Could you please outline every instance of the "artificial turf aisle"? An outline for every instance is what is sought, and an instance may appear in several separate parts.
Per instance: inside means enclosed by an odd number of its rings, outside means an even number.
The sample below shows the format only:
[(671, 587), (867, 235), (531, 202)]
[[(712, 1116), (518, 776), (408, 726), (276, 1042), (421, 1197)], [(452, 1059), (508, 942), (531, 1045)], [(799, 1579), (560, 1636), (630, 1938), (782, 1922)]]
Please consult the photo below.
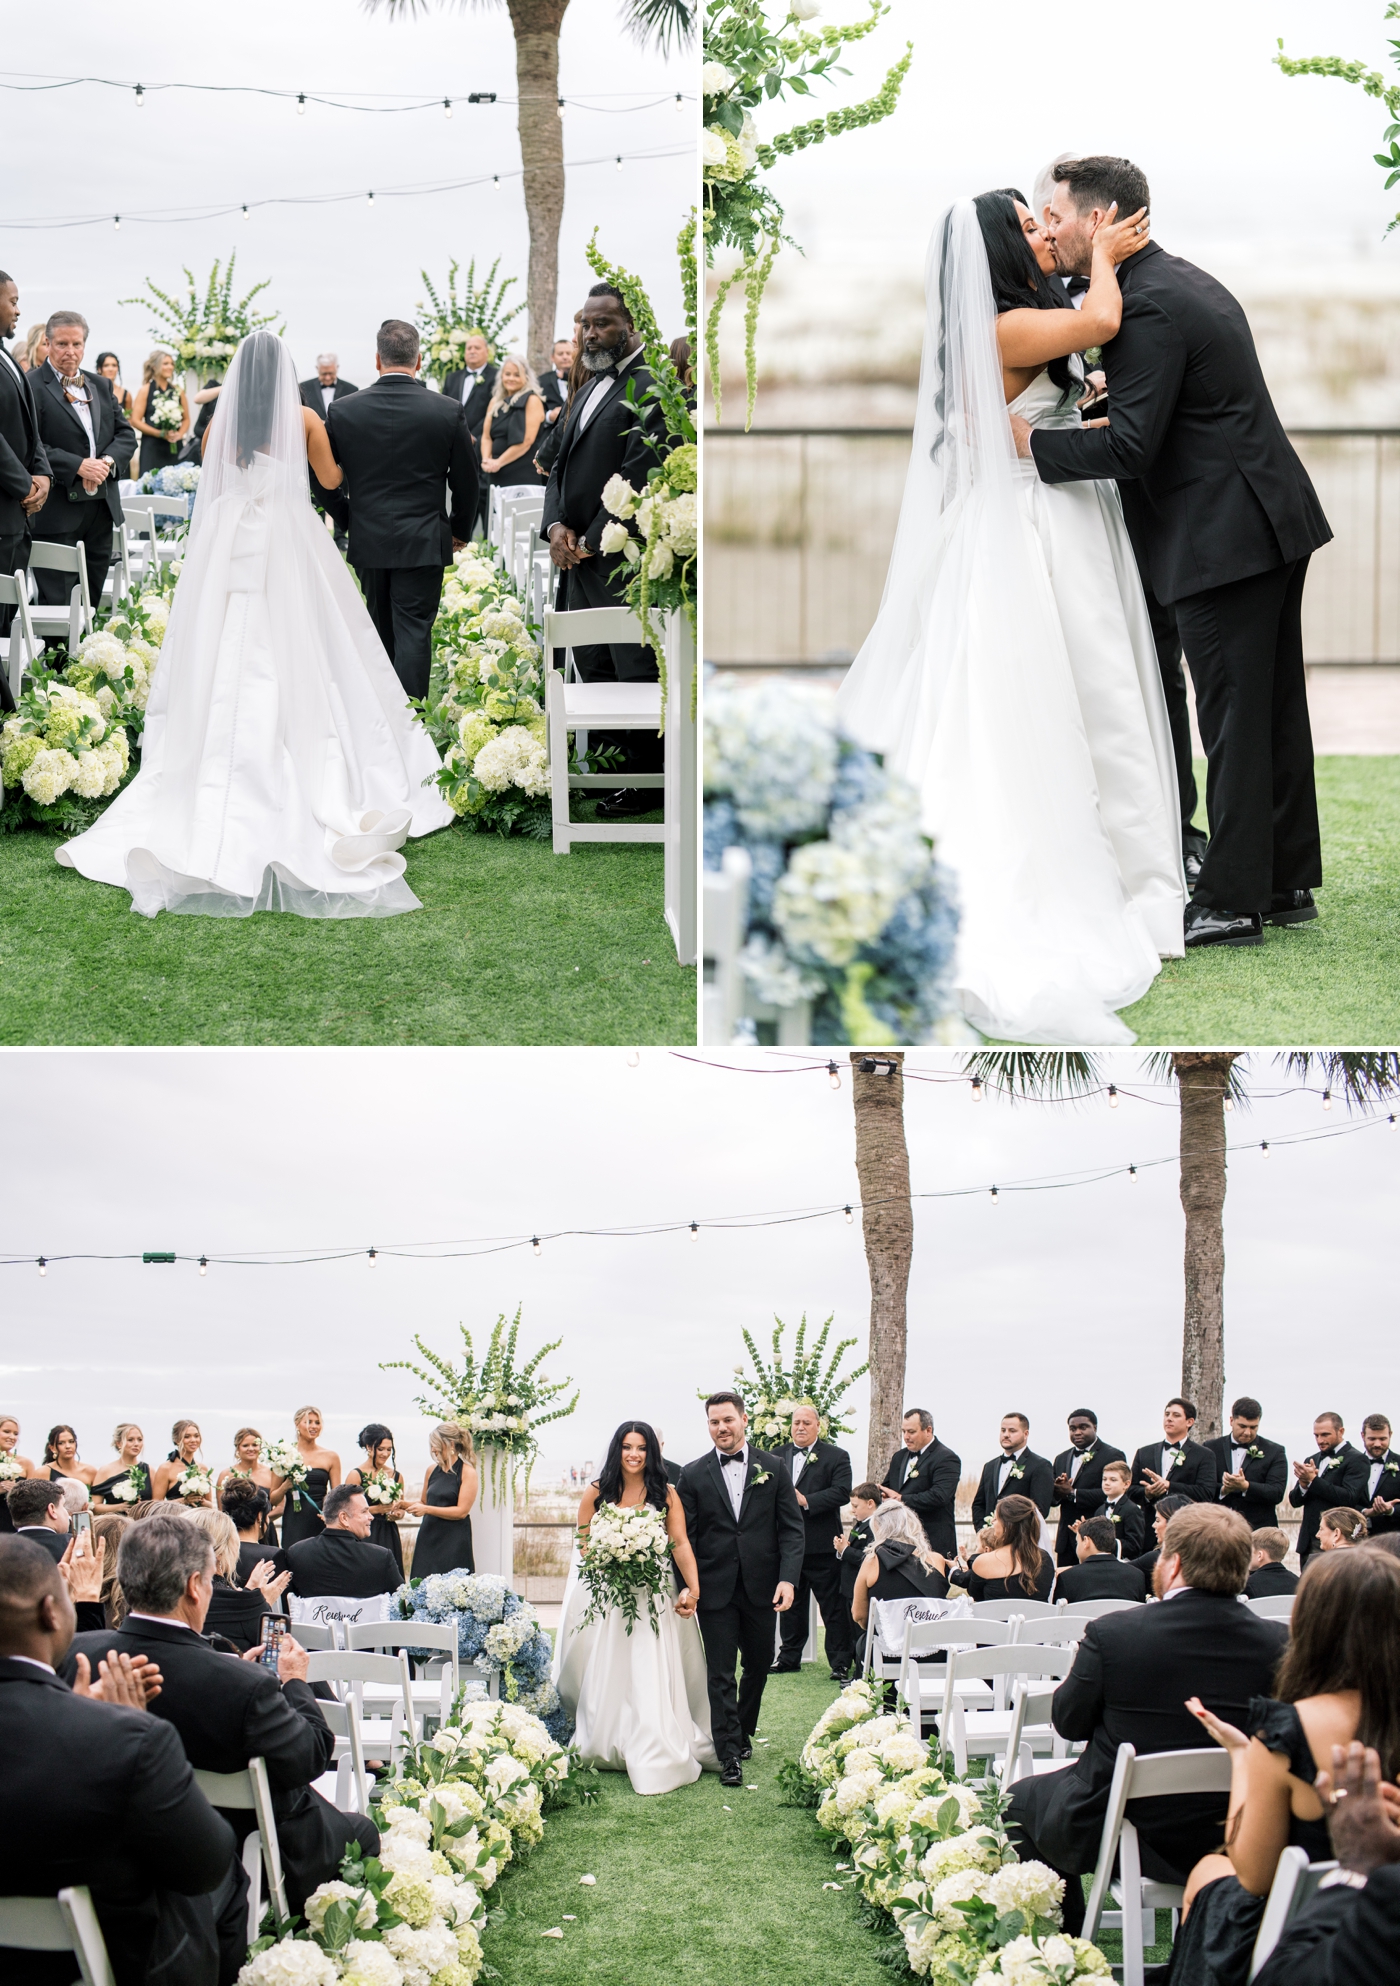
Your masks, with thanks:
[(313, 922), (292, 915), (260, 913), (248, 919), (133, 915), (126, 892), (90, 882), (55, 863), (56, 838), (29, 831), (0, 838), (0, 1041), (9, 1044), (413, 1045), (675, 1043), (695, 1040), (695, 971), (680, 967), (662, 913), (663, 850), (646, 844), (584, 844), (557, 858), (547, 844), (450, 829), (407, 845), (407, 880), (425, 907), (393, 918)]

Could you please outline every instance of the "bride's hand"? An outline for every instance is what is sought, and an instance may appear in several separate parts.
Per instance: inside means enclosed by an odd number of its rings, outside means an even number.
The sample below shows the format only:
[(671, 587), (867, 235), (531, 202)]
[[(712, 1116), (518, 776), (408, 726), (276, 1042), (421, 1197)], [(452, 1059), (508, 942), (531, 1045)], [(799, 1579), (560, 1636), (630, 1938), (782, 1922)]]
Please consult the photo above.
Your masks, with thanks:
[(692, 1592), (690, 1588), (686, 1587), (677, 1596), (674, 1603), (676, 1615), (686, 1619), (695, 1613), (697, 1605), (697, 1597)]
[(1122, 220), (1116, 220), (1117, 204), (1115, 201), (1094, 234), (1092, 247), (1096, 256), (1101, 253), (1106, 255), (1111, 264), (1117, 265), (1148, 244), (1151, 238), (1148, 210), (1144, 207)]

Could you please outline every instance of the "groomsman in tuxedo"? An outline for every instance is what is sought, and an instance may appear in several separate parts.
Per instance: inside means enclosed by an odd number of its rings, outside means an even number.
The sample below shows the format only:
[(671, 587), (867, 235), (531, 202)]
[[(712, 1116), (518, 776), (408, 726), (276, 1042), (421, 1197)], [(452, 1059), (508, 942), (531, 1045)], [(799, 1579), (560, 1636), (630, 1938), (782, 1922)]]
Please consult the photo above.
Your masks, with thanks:
[(1048, 1517), (1053, 1495), (1054, 1469), (1049, 1459), (1032, 1453), (1029, 1447), (1029, 1421), (1022, 1413), (1013, 1412), (1002, 1417), (999, 1436), (1001, 1453), (984, 1466), (972, 1508), (974, 1530), (980, 1532), (1002, 1496), (1019, 1494), (1031, 1498), (1044, 1517)]
[(1155, 1501), (1170, 1492), (1192, 1501), (1217, 1501), (1218, 1474), (1215, 1456), (1190, 1437), (1198, 1416), (1195, 1404), (1178, 1397), (1168, 1402), (1163, 1415), (1164, 1439), (1140, 1447), (1134, 1459), (1132, 1488), (1144, 1510), (1150, 1510)]
[(1392, 1429), (1387, 1418), (1377, 1413), (1367, 1417), (1361, 1427), (1366, 1460), (1366, 1499), (1360, 1506), (1367, 1515), (1371, 1536), (1400, 1530), (1400, 1457), (1391, 1450)]
[(932, 1415), (925, 1409), (909, 1409), (901, 1422), (904, 1445), (893, 1457), (882, 1487), (885, 1501), (900, 1500), (921, 1519), (931, 1549), (949, 1559), (956, 1557), (955, 1500), (961, 1472), (961, 1458), (935, 1437)]
[[(744, 1405), (736, 1393), (719, 1391), (705, 1402), (711, 1446), (706, 1454), (684, 1467), (678, 1488), (701, 1585), (697, 1612), (705, 1651), (713, 1744), (721, 1765), (721, 1785), (734, 1788), (743, 1785), (743, 1761), (752, 1756), (752, 1742), (774, 1646), (774, 1616), (790, 1610), (803, 1567), (806, 1534), (789, 1467), (779, 1457), (751, 1447)], [(742, 1680), (736, 1685), (736, 1663), (742, 1659)]]
[(1055, 1601), (1082, 1602), (1104, 1599), (1146, 1600), (1147, 1578), (1137, 1566), (1119, 1560), (1117, 1556), (1117, 1535), (1110, 1519), (1100, 1516), (1082, 1520), (1077, 1540), (1077, 1564), (1059, 1570), (1054, 1591)]
[(572, 339), (564, 338), (556, 341), (552, 351), (550, 367), (540, 375), (539, 385), (545, 408), (545, 421), (552, 426), (566, 410), (569, 398), (569, 379), (577, 349)]
[(1305, 1461), (1292, 1464), (1295, 1481), (1288, 1498), (1290, 1505), (1303, 1511), (1297, 1546), (1300, 1565), (1306, 1566), (1309, 1555), (1317, 1548), (1316, 1541), (1323, 1511), (1334, 1506), (1365, 1510), (1370, 1472), (1367, 1457), (1347, 1441), (1341, 1417), (1334, 1412), (1323, 1412), (1314, 1422), (1315, 1453)]
[(1299, 1581), (1297, 1575), (1288, 1570), (1284, 1563), (1289, 1547), (1288, 1539), (1281, 1529), (1271, 1527), (1257, 1530), (1253, 1534), (1253, 1552), (1250, 1572), (1246, 1585), (1246, 1597), (1250, 1599), (1291, 1595), (1296, 1591)]
[[(339, 376), (338, 356), (332, 353), (322, 353), (316, 359), (316, 378), (299, 382), (300, 399), (305, 406), (325, 422), (333, 402), (357, 391), (357, 387)], [(348, 503), (343, 489), (333, 491), (325, 489), (311, 472), (310, 483), (313, 503), (322, 514), (330, 517), (335, 527), (335, 542), (343, 557), (348, 554)]]
[[(9, 577), (28, 568), (29, 518), (43, 507), (51, 484), (51, 468), (39, 434), (37, 416), (26, 375), (0, 345), (0, 574)], [(0, 271), (0, 340), (13, 336), (21, 314), (15, 279)], [(0, 669), (0, 712), (15, 709), (6, 673)], [(7, 636), (15, 609), (0, 605), (0, 640)]]
[[(499, 368), (493, 363), (490, 345), (484, 335), (475, 331), (467, 339), (463, 349), (464, 366), (446, 373), (442, 388), (444, 396), (455, 399), (462, 407), (479, 466), (482, 431)], [(480, 485), (476, 524), (484, 529), (489, 488), (483, 480)]]
[(816, 1408), (805, 1402), (796, 1406), (791, 1419), (792, 1439), (774, 1451), (789, 1470), (803, 1518), (805, 1537), (803, 1562), (793, 1605), (780, 1622), (781, 1650), (771, 1673), (800, 1671), (810, 1612), (810, 1596), (815, 1595), (826, 1636), (826, 1655), (833, 1680), (845, 1683), (854, 1659), (854, 1633), (849, 1611), (841, 1599), (840, 1568), (832, 1539), (853, 1484), (849, 1453), (820, 1437)]
[(1146, 1520), (1142, 1509), (1131, 1493), (1131, 1464), (1124, 1458), (1104, 1464), (1102, 1480), (1104, 1502), (1100, 1514), (1112, 1522), (1119, 1540), (1121, 1558), (1127, 1560), (1136, 1560), (1146, 1547), (1147, 1535)]
[[(79, 312), (57, 311), (47, 321), (48, 359), (29, 376), (41, 438), (54, 475), (47, 501), (31, 520), (31, 539), (84, 546), (90, 601), (97, 607), (112, 558), (114, 527), (120, 527), (124, 514), (116, 483), (127, 474), (138, 440), (104, 376), (81, 369), (89, 324)], [(39, 598), (46, 604), (63, 604), (70, 598), (74, 580), (66, 573), (42, 570), (38, 574)]]
[(1254, 1531), (1277, 1524), (1277, 1508), (1287, 1490), (1287, 1458), (1283, 1444), (1259, 1436), (1262, 1409), (1258, 1401), (1243, 1395), (1231, 1408), (1230, 1433), (1203, 1444), (1215, 1459), (1219, 1477), (1219, 1499), (1228, 1508), (1237, 1510)]
[[(557, 606), (566, 609), (598, 608), (620, 604), (631, 569), (623, 553), (603, 554), (600, 541), (612, 519), (602, 502), (603, 489), (615, 474), (640, 489), (659, 457), (655, 446), (665, 435), (664, 415), (649, 393), (654, 381), (642, 358), (642, 345), (622, 296), (612, 286), (599, 283), (589, 292), (580, 319), (584, 363), (590, 376), (570, 402), (546, 492), (542, 526), (559, 579)], [(571, 645), (579, 676), (586, 682), (655, 682), (658, 677), (657, 659), (650, 648), (628, 643)], [(617, 749), (621, 772), (660, 773), (665, 759), (660, 734), (590, 732), (590, 739)], [(654, 811), (660, 800), (656, 789), (623, 787), (598, 804), (600, 820), (618, 820)]]
[(1060, 1509), (1055, 1551), (1058, 1566), (1074, 1566), (1077, 1556), (1077, 1524), (1101, 1512), (1105, 1502), (1103, 1474), (1109, 1462), (1126, 1460), (1123, 1452), (1099, 1439), (1097, 1417), (1091, 1410), (1079, 1409), (1068, 1416), (1069, 1448), (1055, 1457), (1053, 1467), (1052, 1501)]

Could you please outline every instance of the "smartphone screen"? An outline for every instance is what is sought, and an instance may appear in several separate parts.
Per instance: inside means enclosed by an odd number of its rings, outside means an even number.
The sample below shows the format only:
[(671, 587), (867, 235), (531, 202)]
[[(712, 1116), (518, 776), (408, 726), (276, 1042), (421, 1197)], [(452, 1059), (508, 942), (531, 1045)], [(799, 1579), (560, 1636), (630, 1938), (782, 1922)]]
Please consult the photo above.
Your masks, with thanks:
[(263, 1617), (260, 1632), (262, 1649), (260, 1660), (263, 1665), (276, 1669), (278, 1661), (278, 1647), (282, 1636), (286, 1631), (286, 1623), (280, 1617), (269, 1614)]
[(75, 1513), (71, 1520), (71, 1527), (74, 1535), (86, 1537), (90, 1540), (92, 1532), (92, 1518), (90, 1510), (82, 1510)]

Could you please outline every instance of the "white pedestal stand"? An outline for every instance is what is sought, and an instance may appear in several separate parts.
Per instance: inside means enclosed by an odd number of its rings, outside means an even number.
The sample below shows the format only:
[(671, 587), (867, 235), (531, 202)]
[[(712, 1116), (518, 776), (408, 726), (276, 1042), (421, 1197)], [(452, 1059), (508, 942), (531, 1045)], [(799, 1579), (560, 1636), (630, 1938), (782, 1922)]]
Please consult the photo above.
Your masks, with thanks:
[(514, 1503), (513, 1470), (509, 1458), (491, 1452), (483, 1443), (477, 1449), (479, 1488), (477, 1502), (471, 1513), (473, 1549), (476, 1573), (499, 1574), (513, 1584)]

